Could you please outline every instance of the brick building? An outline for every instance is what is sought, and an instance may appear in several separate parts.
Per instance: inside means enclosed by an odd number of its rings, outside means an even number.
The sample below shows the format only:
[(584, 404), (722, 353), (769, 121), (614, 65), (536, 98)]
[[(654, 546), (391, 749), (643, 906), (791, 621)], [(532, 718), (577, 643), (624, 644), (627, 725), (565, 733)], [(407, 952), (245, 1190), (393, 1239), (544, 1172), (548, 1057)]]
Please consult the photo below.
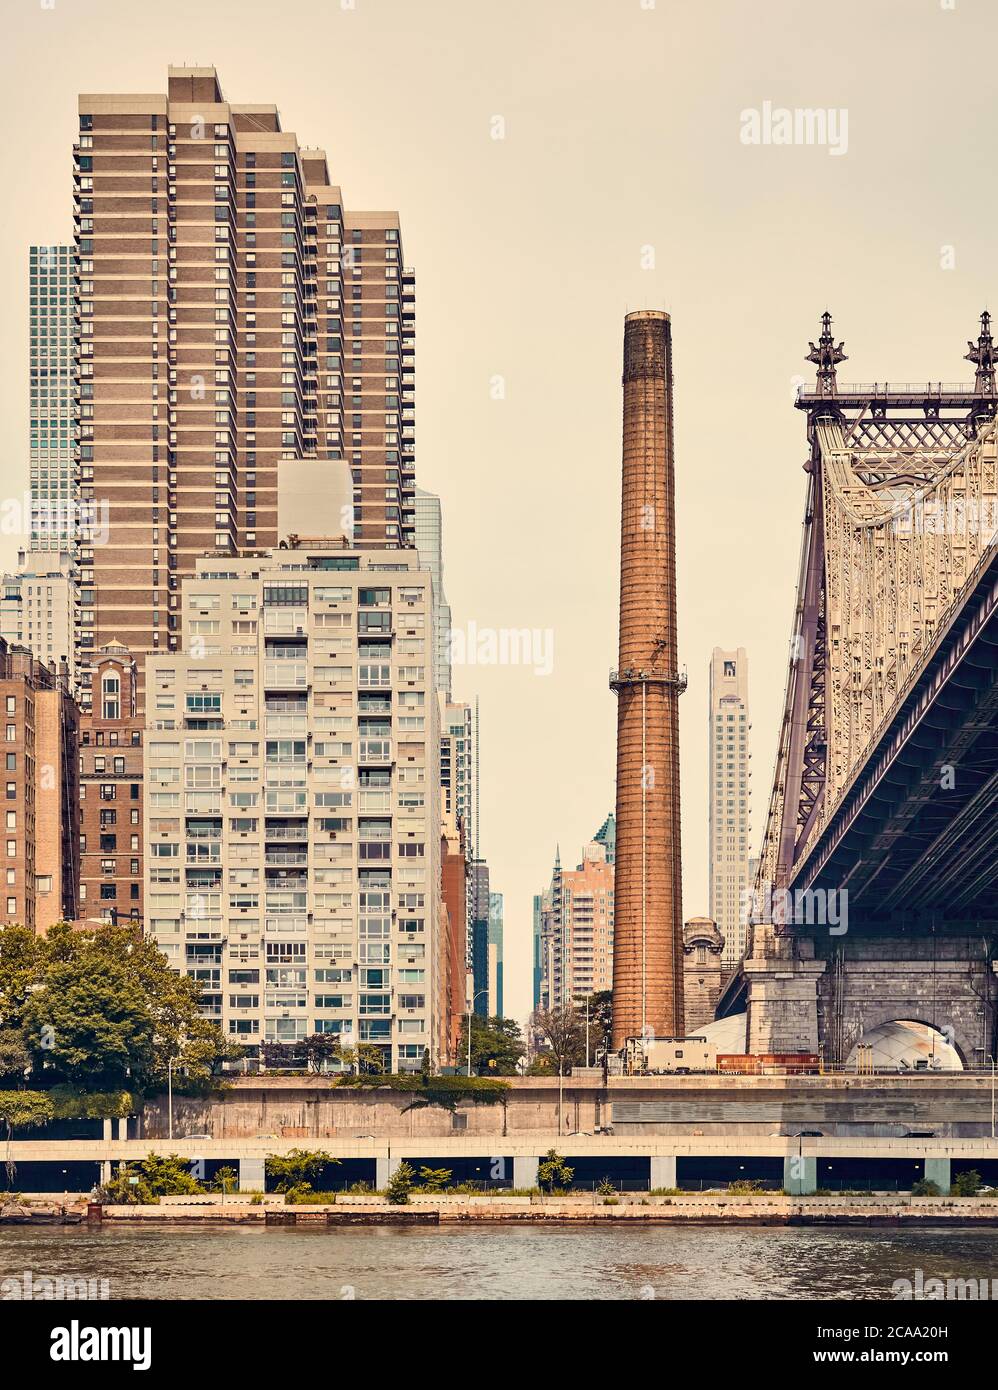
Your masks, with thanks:
[(112, 642), (95, 653), (95, 668), (91, 676), (89, 707), (80, 718), (80, 911), (82, 917), (141, 924), (143, 915), (143, 718), (136, 713), (137, 678), (135, 658), (123, 647)]
[(78, 710), (70, 692), (68, 666), (44, 666), (24, 647), (10, 646), (0, 637), (0, 698), (4, 713), (5, 802), (5, 882), (0, 923), (20, 924), (42, 933), (59, 920), (72, 920), (77, 916), (79, 803), (78, 782)]

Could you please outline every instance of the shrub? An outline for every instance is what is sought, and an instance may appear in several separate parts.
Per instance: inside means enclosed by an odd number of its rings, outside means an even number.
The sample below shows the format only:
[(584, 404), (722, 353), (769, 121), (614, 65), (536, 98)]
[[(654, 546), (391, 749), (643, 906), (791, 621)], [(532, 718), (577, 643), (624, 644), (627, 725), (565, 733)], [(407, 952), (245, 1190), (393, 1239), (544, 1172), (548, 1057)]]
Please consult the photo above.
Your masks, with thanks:
[(610, 1179), (606, 1176), (601, 1179), (596, 1188), (597, 1195), (610, 1196), (616, 1194), (616, 1189)]
[(443, 1192), (450, 1186), (453, 1171), (445, 1168), (433, 1169), (423, 1165), (419, 1172), (419, 1191), (431, 1194), (438, 1194)]
[(950, 1195), (959, 1197), (976, 1196), (982, 1184), (981, 1175), (975, 1170), (968, 1170), (958, 1174), (950, 1189)]
[(283, 1155), (271, 1155), (267, 1157), (265, 1167), (267, 1178), (274, 1180), (274, 1191), (285, 1192), (297, 1188), (311, 1190), (327, 1166), (339, 1164), (340, 1160), (323, 1151), (309, 1151), (296, 1148)]
[(415, 1177), (415, 1170), (408, 1164), (402, 1161), (392, 1174), (385, 1190), (385, 1194), (389, 1204), (402, 1205), (408, 1204)]
[(936, 1197), (941, 1195), (941, 1190), (938, 1184), (931, 1180), (923, 1178), (915, 1182), (912, 1187), (912, 1196), (921, 1196)]
[(745, 1179), (743, 1180), (737, 1180), (729, 1184), (728, 1189), (729, 1194), (734, 1195), (752, 1195), (762, 1193), (764, 1190), (762, 1186), (758, 1181)]

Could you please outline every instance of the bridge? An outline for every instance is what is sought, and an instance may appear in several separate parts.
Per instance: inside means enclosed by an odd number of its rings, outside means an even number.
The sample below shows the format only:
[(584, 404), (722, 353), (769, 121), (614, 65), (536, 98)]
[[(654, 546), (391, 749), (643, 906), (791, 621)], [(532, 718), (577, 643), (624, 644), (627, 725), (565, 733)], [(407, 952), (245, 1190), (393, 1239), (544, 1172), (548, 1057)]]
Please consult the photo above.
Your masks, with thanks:
[(749, 1051), (805, 1050), (813, 1043), (832, 1061), (844, 1061), (868, 1029), (890, 1019), (911, 1019), (938, 1028), (970, 1065), (996, 1056), (996, 981), (992, 963), (998, 926), (998, 582), (995, 351), (988, 312), (966, 356), (976, 367), (973, 383), (838, 384), (837, 368), (847, 357), (825, 313), (820, 337), (807, 356), (817, 367), (815, 385), (801, 388), (796, 403), (807, 419), (806, 505), (782, 725), (754, 900), (748, 955), (723, 989), (718, 1016), (748, 1008)]

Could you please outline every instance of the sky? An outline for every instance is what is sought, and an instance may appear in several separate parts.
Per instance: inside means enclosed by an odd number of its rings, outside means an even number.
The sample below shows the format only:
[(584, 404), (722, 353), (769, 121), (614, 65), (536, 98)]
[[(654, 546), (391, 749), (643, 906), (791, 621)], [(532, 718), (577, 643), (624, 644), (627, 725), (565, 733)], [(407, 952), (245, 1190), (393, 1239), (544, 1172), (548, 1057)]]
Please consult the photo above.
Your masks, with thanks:
[[(709, 0), (282, 0), (175, 0), (163, 7), (113, 0), (7, 0), (3, 25), (8, 55), (0, 98), (0, 184), (5, 194), (0, 246), (0, 504), (28, 485), (27, 247), (71, 238), (72, 145), (79, 92), (164, 92), (168, 64), (215, 65), (227, 100), (273, 102), (303, 144), (324, 147), (348, 209), (400, 209), (405, 259), (417, 272), (417, 483), (443, 498), (445, 585), (457, 629), (536, 632), (532, 662), (457, 666), (455, 698), (481, 700), (481, 844), (505, 903), (505, 1012), (523, 1019), (529, 1011), (532, 897), (547, 884), (556, 844), (571, 865), (613, 805), (615, 703), (606, 681), (616, 655), (622, 331), (625, 312), (651, 307), (670, 311), (674, 341), (679, 641), (690, 684), (681, 702), (684, 916), (707, 913), (707, 691), (711, 648), (745, 646), (749, 657), (754, 845), (763, 830), (782, 704), (803, 509), (804, 422), (792, 399), (826, 306), (849, 355), (840, 380), (964, 380), (973, 372), (961, 359), (982, 307), (994, 307), (994, 58), (998, 11), (991, 0)], [(780, 143), (784, 111), (823, 111), (826, 143)], [(19, 537), (0, 533), (0, 565), (13, 566)]]

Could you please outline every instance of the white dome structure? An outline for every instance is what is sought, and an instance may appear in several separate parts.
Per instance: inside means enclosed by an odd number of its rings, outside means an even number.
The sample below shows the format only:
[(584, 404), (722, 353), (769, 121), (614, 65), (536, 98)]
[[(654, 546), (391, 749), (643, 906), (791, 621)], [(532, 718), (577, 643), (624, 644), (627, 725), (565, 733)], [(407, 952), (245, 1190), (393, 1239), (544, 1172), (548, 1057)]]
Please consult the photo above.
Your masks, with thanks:
[(846, 1070), (857, 1068), (859, 1047), (872, 1047), (872, 1053), (868, 1054), (866, 1062), (876, 1070), (896, 1069), (902, 1072), (910, 1070), (959, 1071), (964, 1069), (960, 1055), (941, 1032), (924, 1023), (902, 1020), (883, 1023), (866, 1032), (851, 1052), (846, 1062)]

